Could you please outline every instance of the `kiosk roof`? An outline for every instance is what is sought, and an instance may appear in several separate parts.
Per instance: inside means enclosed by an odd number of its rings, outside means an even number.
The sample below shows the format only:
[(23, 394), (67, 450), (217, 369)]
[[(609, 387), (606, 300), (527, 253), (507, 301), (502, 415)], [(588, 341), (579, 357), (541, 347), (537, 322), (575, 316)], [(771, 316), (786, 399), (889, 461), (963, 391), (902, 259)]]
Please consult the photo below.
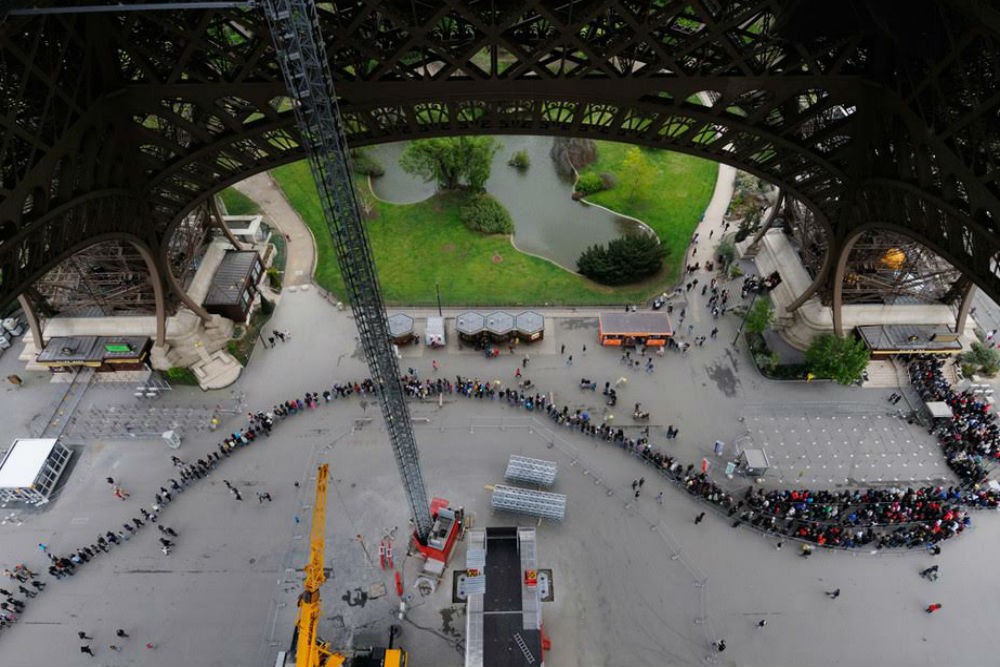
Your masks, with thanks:
[(644, 311), (645, 312), (613, 313), (603, 313), (599, 315), (601, 333), (606, 335), (611, 334), (637, 334), (648, 335), (652, 334), (663, 335), (672, 335), (672, 329), (669, 316), (666, 312)]

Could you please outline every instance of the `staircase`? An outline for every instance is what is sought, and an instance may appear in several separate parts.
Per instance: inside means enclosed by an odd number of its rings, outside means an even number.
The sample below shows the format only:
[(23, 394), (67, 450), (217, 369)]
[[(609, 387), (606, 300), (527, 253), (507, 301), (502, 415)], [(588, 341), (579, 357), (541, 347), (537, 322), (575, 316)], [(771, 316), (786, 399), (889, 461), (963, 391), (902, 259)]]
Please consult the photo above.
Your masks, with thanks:
[[(866, 369), (869, 378), (861, 385), (866, 388), (890, 388), (895, 389), (900, 387), (906, 373), (904, 372), (897, 373), (896, 367), (893, 361), (889, 360), (878, 359), (870, 361)], [(907, 377), (904, 384), (909, 384)]]

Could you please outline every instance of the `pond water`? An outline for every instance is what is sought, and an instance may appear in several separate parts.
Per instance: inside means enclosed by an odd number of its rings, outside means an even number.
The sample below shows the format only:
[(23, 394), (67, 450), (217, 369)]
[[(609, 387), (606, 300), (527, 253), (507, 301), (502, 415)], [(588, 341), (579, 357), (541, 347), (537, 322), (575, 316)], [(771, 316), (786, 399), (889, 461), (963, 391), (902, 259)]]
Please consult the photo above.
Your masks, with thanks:
[[(549, 137), (524, 136), (496, 137), (501, 146), (494, 159), (486, 189), (508, 208), (515, 226), (514, 244), (522, 251), (542, 256), (575, 272), (578, 257), (588, 247), (595, 244), (604, 244), (629, 230), (640, 228), (638, 223), (600, 208), (572, 201), (572, 181), (559, 175), (549, 154), (553, 139)], [(372, 146), (365, 149), (385, 167), (385, 175), (371, 180), (375, 194), (383, 200), (400, 203), (414, 203), (430, 197), (435, 191), (435, 183), (426, 183), (402, 170), (397, 162), (406, 144), (395, 143)], [(531, 162), (529, 169), (520, 171), (506, 164), (512, 154), (520, 150), (527, 151)]]

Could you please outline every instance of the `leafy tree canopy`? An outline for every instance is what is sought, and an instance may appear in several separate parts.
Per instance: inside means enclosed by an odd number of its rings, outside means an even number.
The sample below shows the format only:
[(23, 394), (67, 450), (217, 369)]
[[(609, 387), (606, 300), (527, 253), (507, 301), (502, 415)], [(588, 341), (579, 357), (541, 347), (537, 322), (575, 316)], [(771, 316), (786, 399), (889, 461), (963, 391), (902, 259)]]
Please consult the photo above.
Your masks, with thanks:
[(482, 192), (489, 177), (493, 156), (499, 149), (499, 145), (493, 137), (483, 136), (470, 137), (464, 136), (416, 140), (409, 143), (400, 158), (400, 166), (407, 172), (421, 177), (428, 181), (435, 181), (439, 189), (446, 190), (458, 189), (464, 185), (472, 192)]
[(861, 340), (853, 337), (840, 338), (832, 334), (822, 334), (815, 337), (806, 352), (806, 362), (815, 377), (832, 379), (843, 385), (849, 385), (860, 379), (869, 359), (868, 349)]
[(640, 281), (660, 271), (668, 249), (653, 235), (641, 233), (630, 233), (610, 242), (607, 246), (601, 245), (591, 246), (581, 254), (577, 265), (580, 273), (598, 282), (609, 285), (619, 285)]

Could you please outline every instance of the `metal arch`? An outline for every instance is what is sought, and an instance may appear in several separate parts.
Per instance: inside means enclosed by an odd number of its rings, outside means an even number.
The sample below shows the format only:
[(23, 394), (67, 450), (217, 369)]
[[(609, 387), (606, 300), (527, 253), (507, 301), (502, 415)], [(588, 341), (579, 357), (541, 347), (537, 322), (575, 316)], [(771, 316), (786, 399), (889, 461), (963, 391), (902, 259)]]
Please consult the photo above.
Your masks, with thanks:
[[(866, 223), (853, 228), (847, 236), (843, 238), (835, 249), (832, 246), (828, 253), (834, 255), (833, 261), (835, 265), (832, 281), (832, 313), (835, 333), (839, 336), (843, 335), (842, 317), (843, 299), (843, 285), (850, 254), (859, 240), (868, 232), (891, 232), (908, 238), (923, 245), (957, 268), (961, 265), (958, 260), (946, 246), (942, 246), (925, 236), (915, 233), (913, 229), (890, 222), (875, 221)], [(963, 273), (974, 285), (978, 285), (977, 276)]]
[[(837, 14), (843, 38), (789, 32), (801, 5), (793, 0), (747, 0), (722, 3), (678, 2), (661, 6), (638, 0), (536, 0), (489, 4), (467, 0), (409, 4), (386, 0), (334, 0), (319, 7), (319, 21), (344, 116), (364, 125), (351, 144), (458, 133), (542, 133), (614, 139), (677, 150), (732, 164), (773, 181), (833, 224), (832, 249), (860, 225), (878, 219), (916, 230), (963, 261), (954, 263), (992, 295), (1000, 298), (1000, 276), (994, 268), (1000, 253), (1000, 153), (992, 120), (1000, 108), (999, 84), (982, 66), (1000, 59), (1000, 11), (968, 0), (939, 0), (933, 23), (922, 28), (940, 44), (932, 59), (917, 57), (898, 46), (913, 36), (872, 16)], [(292, 130), (288, 113), (267, 104), (285, 92), (264, 16), (254, 11), (213, 8), (177, 14), (132, 12), (121, 22), (115, 15), (7, 17), (0, 28), (0, 92), (19, 112), (0, 116), (0, 302), (6, 303), (46, 267), (43, 261), (79, 241), (79, 221), (86, 219), (86, 234), (121, 231), (164, 243), (178, 217), (225, 183), (293, 158), (294, 147), (274, 147), (265, 128)], [(149, 215), (97, 219), (85, 193), (118, 189), (143, 202)], [(691, 118), (698, 128), (721, 126), (725, 140), (706, 143), (685, 132), (660, 136), (667, 116)], [(689, 94), (714, 90), (711, 108), (687, 104)], [(251, 103), (245, 109), (222, 99), (240, 97)], [(873, 201), (886, 192), (897, 208)], [(924, 196), (898, 194), (908, 187)]]

